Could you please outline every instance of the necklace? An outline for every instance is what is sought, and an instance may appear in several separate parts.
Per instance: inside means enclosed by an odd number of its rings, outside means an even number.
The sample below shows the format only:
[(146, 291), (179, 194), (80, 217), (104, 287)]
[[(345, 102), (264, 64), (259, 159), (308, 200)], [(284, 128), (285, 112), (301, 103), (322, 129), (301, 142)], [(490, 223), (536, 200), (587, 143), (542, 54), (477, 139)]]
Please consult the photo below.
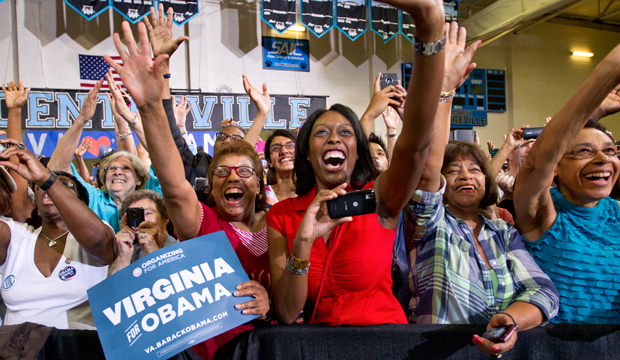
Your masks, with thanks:
[(42, 235), (49, 241), (48, 246), (51, 247), (55, 246), (57, 243), (57, 241), (56, 240), (64, 236), (68, 233), (69, 233), (69, 230), (59, 236), (53, 239), (51, 239), (42, 232), (41, 231), (41, 235)]

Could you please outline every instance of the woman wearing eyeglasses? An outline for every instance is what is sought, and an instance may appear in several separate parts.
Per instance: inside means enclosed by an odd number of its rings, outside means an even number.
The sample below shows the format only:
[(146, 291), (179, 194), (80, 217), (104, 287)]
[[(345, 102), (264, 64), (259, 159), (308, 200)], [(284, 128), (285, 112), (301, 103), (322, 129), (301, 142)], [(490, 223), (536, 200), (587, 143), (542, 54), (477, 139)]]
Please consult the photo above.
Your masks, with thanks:
[(292, 177), (294, 167), (296, 143), (296, 134), (289, 130), (276, 130), (267, 140), (265, 146), (265, 154), (269, 167), (269, 171), (274, 172), (276, 177), (276, 184), (266, 186), (267, 204), (270, 206), (275, 204), (279, 201), (287, 199), (296, 196), (294, 183)]
[[(617, 281), (620, 276), (620, 211), (618, 202), (609, 197), (620, 171), (620, 163), (613, 137), (597, 121), (602, 117), (620, 110), (620, 97), (618, 93), (620, 80), (620, 45), (600, 63), (579, 90), (545, 127), (527, 157), (519, 172), (514, 189), (514, 195), (516, 227), (528, 241), (527, 245), (535, 260), (546, 274), (553, 280), (561, 296), (559, 312), (553, 323), (620, 324), (620, 288)], [(551, 188), (553, 181), (558, 187)]]

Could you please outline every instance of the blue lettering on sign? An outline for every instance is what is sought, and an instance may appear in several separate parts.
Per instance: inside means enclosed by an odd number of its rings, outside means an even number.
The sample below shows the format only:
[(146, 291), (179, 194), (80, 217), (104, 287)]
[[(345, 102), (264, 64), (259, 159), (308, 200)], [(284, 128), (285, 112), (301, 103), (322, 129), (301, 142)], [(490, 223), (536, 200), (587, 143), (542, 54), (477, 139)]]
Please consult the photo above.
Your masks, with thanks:
[(56, 123), (56, 127), (61, 128), (69, 128), (71, 125), (70, 118), (74, 121), (78, 116), (85, 97), (84, 95), (80, 96), (81, 94), (77, 96), (81, 105), (76, 104), (72, 97), (66, 92), (56, 92), (55, 97), (58, 104), (58, 119)]
[(46, 101), (51, 102), (54, 98), (52, 92), (30, 92), (28, 98), (28, 106), (30, 117), (26, 123), (26, 127), (40, 127), (47, 128), (45, 127), (54, 128), (54, 120), (52, 117), (48, 117), (50, 110), (50, 104), (42, 103), (42, 101)]
[(234, 97), (232, 96), (221, 96), (221, 101), (223, 105), (223, 117), (222, 121), (225, 120), (230, 119), (232, 116), (232, 106), (234, 102)]
[(286, 121), (285, 119), (281, 119), (276, 121), (274, 119), (274, 108), (275, 100), (274, 98), (270, 98), (271, 102), (271, 110), (265, 123), (264, 128), (268, 130), (282, 129), (286, 129)]
[(9, 290), (14, 285), (16, 281), (16, 277), (13, 275), (9, 275), (3, 282), (2, 288), (5, 290)]
[(67, 266), (59, 272), (59, 278), (63, 281), (68, 281), (72, 279), (76, 274), (76, 270), (75, 268), (71, 266)]
[(241, 97), (241, 96), (236, 99), (239, 105), (240, 122), (240, 126), (243, 127), (249, 128), (250, 127), (252, 123), (249, 119), (249, 105), (250, 101), (249, 97)]
[(217, 102), (217, 96), (204, 96), (205, 107), (201, 110), (198, 104), (198, 96), (187, 96), (187, 100), (192, 106), (191, 110), (194, 118), (194, 129), (208, 129), (212, 128), (210, 119), (214, 109), (214, 106)]
[(301, 119), (306, 120), (308, 116), (306, 108), (310, 106), (310, 98), (289, 98), (289, 104), (291, 107), (291, 121), (289, 125), (290, 129), (298, 128), (302, 126), (304, 122), (300, 122)]

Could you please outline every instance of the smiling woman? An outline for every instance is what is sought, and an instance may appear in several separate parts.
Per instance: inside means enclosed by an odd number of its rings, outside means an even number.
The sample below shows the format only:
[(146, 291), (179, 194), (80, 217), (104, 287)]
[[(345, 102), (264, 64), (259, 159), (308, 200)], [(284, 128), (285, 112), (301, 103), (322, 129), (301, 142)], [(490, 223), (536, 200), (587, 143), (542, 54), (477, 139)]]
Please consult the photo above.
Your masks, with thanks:
[[(285, 323), (292, 323), (303, 313), (305, 322), (335, 325), (369, 325), (407, 322), (403, 310), (391, 291), (392, 251), (400, 213), (413, 193), (422, 173), (438, 102), (444, 62), (443, 39), (443, 6), (441, 1), (385, 1), (410, 13), (415, 20), (417, 32), (417, 42), (434, 51), (415, 51), (408, 99), (404, 111), (402, 132), (395, 145), (392, 166), (377, 177), (366, 135), (358, 118), (349, 107), (337, 104), (326, 110), (319, 110), (312, 114), (299, 131), (293, 176), (298, 197), (280, 201), (271, 208), (267, 216), (269, 227), (269, 255), (273, 285), (273, 302), (278, 318)], [(377, 213), (332, 219), (328, 215), (326, 202), (353, 190), (373, 190), (377, 205)], [(394, 91), (394, 87), (390, 86), (387, 91)]]

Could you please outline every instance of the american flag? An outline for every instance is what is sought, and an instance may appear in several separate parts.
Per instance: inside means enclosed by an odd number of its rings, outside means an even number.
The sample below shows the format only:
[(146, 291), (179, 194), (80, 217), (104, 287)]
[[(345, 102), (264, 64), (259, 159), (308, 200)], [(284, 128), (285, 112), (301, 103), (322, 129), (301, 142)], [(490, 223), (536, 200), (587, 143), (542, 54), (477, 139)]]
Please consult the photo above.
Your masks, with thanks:
[[(102, 56), (83, 55), (79, 55), (80, 73), (80, 87), (89, 89), (94, 87), (97, 81), (103, 78), (104, 80), (102, 87), (102, 89), (108, 89), (109, 87), (105, 78), (105, 74), (110, 67), (106, 62)], [(119, 74), (113, 69), (112, 70), (113, 77), (116, 83), (120, 88), (125, 89)], [(123, 62), (120, 56), (110, 56), (114, 61), (122, 65)]]

